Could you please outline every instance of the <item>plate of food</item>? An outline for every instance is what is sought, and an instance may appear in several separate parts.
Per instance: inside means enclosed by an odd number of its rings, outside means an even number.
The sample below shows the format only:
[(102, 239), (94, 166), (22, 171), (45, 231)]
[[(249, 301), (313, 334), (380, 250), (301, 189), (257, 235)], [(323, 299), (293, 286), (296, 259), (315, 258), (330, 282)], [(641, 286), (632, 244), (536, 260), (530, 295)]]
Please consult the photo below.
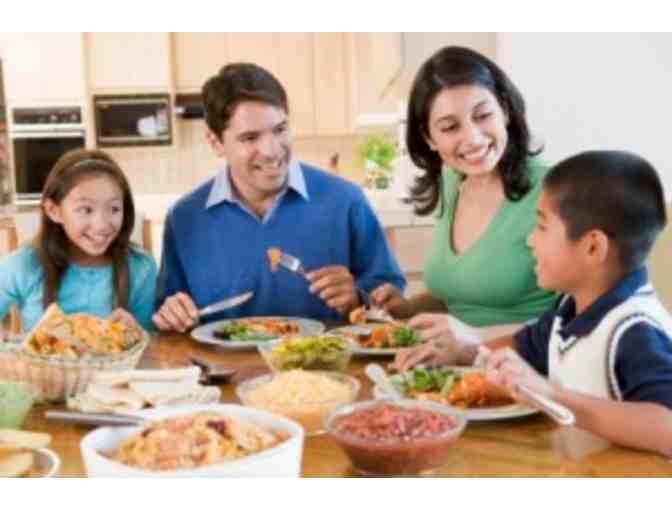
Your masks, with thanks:
[(382, 324), (366, 323), (346, 326), (334, 329), (327, 333), (340, 336), (350, 343), (354, 354), (365, 355), (395, 355), (400, 348), (411, 347), (422, 342), (418, 333), (402, 323), (388, 323)]
[(318, 335), (324, 332), (325, 328), (321, 322), (311, 319), (292, 317), (268, 316), (270, 317), (252, 317), (218, 321), (195, 328), (191, 333), (192, 338), (198, 342), (234, 350), (245, 350), (258, 348), (257, 346), (289, 334), (304, 335)]
[[(408, 371), (390, 376), (390, 380), (403, 396), (407, 398), (432, 401), (458, 409), (463, 413), (468, 420), (483, 421), (513, 418), (531, 415), (540, 411), (516, 402), (510, 396), (502, 387), (488, 382), (482, 369), (474, 367), (449, 367), (429, 368), (417, 367)], [(386, 395), (376, 386), (373, 391), (376, 398), (381, 398)]]

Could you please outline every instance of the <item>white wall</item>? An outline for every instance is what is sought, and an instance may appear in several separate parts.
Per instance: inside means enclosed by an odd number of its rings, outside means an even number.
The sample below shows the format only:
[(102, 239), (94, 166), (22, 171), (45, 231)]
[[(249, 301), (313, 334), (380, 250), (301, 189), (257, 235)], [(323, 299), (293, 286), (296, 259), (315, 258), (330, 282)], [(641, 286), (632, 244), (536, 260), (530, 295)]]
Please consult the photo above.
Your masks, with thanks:
[(672, 34), (500, 34), (497, 40), (497, 60), (520, 89), (527, 102), (531, 128), (545, 143), (544, 157), (551, 163), (579, 151), (590, 149), (618, 149), (632, 151), (645, 157), (657, 168), (664, 182), (668, 202), (672, 201)]

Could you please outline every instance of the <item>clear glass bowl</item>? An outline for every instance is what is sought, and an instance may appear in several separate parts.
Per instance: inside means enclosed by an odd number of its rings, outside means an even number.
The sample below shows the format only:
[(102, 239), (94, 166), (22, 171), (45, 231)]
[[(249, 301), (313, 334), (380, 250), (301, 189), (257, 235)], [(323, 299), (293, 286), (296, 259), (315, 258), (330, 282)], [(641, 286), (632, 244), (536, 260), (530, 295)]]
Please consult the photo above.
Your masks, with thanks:
[(311, 436), (324, 433), (324, 418), (332, 411), (340, 406), (355, 401), (360, 389), (360, 383), (356, 378), (336, 372), (316, 371), (310, 371), (309, 374), (320, 374), (337, 382), (347, 385), (347, 390), (342, 396), (331, 398), (318, 399), (311, 401), (303, 400), (298, 402), (294, 395), (285, 395), (278, 393), (268, 400), (262, 400), (254, 397), (253, 391), (272, 382), (275, 377), (279, 377), (281, 373), (263, 375), (240, 383), (236, 388), (236, 393), (240, 401), (246, 406), (253, 407), (286, 417), (297, 422), (303, 426), (306, 434)]
[(144, 331), (143, 339), (124, 352), (110, 356), (78, 358), (69, 358), (37, 355), (22, 350), (18, 344), (10, 343), (0, 344), (0, 380), (11, 381), (23, 381), (30, 384), (35, 402), (63, 402), (68, 398), (84, 391), (95, 373), (100, 371), (132, 369), (136, 366), (149, 342), (149, 335)]
[[(369, 400), (339, 407), (329, 414), (325, 419), (324, 427), (328, 433), (346, 453), (354, 469), (359, 472), (372, 475), (406, 476), (423, 474), (440, 467), (447, 462), (453, 445), (462, 433), (468, 421), (461, 413), (448, 407), (431, 402), (405, 399), (403, 400)], [(340, 419), (362, 411), (371, 410), (384, 405), (394, 405), (406, 409), (419, 409), (436, 413), (452, 418), (455, 425), (449, 429), (423, 437), (408, 437), (402, 438), (391, 436), (380, 438), (366, 438), (339, 430), (338, 424)]]
[(335, 335), (314, 335), (316, 336), (337, 338), (343, 346), (341, 350), (330, 349), (319, 352), (282, 352), (278, 349), (304, 337), (297, 335), (289, 335), (280, 339), (257, 345), (259, 352), (269, 367), (274, 372), (278, 372), (296, 369), (331, 371), (345, 371), (352, 357), (352, 348), (346, 341)]
[(33, 396), (31, 387), (28, 383), (20, 381), (12, 381), (0, 380), (0, 428), (20, 429), (22, 426), (33, 404)]

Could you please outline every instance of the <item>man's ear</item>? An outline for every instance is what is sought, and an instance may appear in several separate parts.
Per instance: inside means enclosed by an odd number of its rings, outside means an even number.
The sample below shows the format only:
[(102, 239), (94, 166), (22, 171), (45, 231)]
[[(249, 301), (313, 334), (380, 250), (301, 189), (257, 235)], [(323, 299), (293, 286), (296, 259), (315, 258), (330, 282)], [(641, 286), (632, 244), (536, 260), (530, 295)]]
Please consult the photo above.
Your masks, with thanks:
[(207, 142), (215, 153), (217, 155), (224, 158), (222, 142), (218, 138), (213, 131), (208, 128), (205, 133), (206, 142)]
[(50, 199), (46, 199), (44, 203), (43, 208), (45, 213), (53, 222), (58, 224), (62, 224), (63, 220), (62, 219), (62, 214), (61, 207), (54, 202), (54, 201)]

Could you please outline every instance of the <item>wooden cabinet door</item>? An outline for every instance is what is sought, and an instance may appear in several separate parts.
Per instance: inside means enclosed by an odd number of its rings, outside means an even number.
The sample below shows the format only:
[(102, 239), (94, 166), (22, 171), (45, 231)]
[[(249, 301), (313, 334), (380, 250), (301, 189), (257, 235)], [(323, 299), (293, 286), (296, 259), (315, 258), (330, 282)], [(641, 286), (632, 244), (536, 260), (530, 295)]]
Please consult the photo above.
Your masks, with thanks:
[(202, 87), (206, 80), (217, 73), (221, 68), (229, 62), (228, 38), (226, 33), (178, 32), (172, 33), (175, 59), (173, 63), (175, 68), (176, 84), (177, 91), (183, 93), (200, 93)]
[(367, 115), (372, 115), (397, 112), (399, 108), (399, 92), (397, 88), (397, 82), (403, 69), (401, 33), (352, 33), (352, 49), (354, 65), (353, 71), (355, 100), (354, 100), (356, 116)]
[(344, 33), (314, 33), (314, 73), (315, 95), (315, 135), (342, 135), (350, 132), (354, 129), (353, 104), (353, 93), (351, 76), (352, 72), (352, 61), (348, 52), (348, 44), (349, 36)]
[(86, 34), (88, 74), (91, 88), (94, 92), (153, 92), (170, 91), (172, 87), (170, 48), (170, 38), (168, 32), (150, 33), (113, 33), (98, 32)]
[(68, 105), (81, 104), (84, 100), (83, 59), (83, 42), (81, 33), (2, 33), (3, 62), (6, 96), (8, 103), (13, 106)]
[(314, 35), (310, 33), (228, 33), (230, 62), (253, 62), (270, 71), (285, 87), (289, 100), (291, 133), (296, 137), (315, 135), (315, 95), (314, 72)]

